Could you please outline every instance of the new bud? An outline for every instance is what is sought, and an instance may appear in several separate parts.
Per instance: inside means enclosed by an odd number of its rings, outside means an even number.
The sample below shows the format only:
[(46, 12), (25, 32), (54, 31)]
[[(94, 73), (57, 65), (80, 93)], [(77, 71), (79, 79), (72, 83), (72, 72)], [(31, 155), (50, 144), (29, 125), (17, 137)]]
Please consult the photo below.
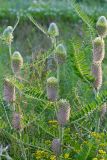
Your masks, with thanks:
[(93, 42), (93, 63), (101, 63), (104, 58), (105, 54), (105, 47), (104, 40), (100, 37), (99, 37), (95, 38), (95, 40)]
[(54, 139), (52, 142), (52, 148), (51, 146), (53, 153), (54, 151), (54, 153), (57, 157), (61, 152), (61, 144), (59, 139)]
[(58, 103), (58, 111), (57, 116), (58, 122), (61, 127), (64, 127), (67, 123), (69, 121), (70, 115), (70, 106), (69, 102), (64, 99), (61, 99)]
[(19, 74), (21, 69), (23, 65), (23, 59), (21, 55), (18, 51), (15, 51), (12, 56), (11, 58), (11, 62), (12, 68), (14, 74), (17, 75)]
[(56, 47), (56, 51), (55, 58), (58, 63), (59, 64), (63, 64), (65, 62), (67, 55), (66, 50), (63, 44), (60, 44)]
[(57, 26), (56, 23), (51, 23), (48, 29), (48, 33), (50, 37), (54, 37), (59, 36), (59, 31)]
[(102, 16), (100, 18), (99, 16), (98, 22), (97, 20), (96, 26), (98, 33), (99, 36), (103, 37), (103, 38), (107, 36), (107, 21), (106, 17)]
[(4, 30), (3, 35), (3, 40), (8, 44), (10, 44), (13, 40), (13, 27), (11, 26), (9, 26)]
[(51, 77), (47, 79), (47, 95), (48, 99), (52, 101), (56, 101), (58, 97), (58, 81), (55, 77)]

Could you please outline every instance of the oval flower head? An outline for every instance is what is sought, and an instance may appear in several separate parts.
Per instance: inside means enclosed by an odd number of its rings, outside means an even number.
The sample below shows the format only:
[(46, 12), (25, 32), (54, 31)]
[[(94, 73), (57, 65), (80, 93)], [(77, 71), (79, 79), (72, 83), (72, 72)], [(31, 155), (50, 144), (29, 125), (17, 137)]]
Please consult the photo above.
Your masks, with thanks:
[(95, 40), (93, 42), (93, 63), (101, 63), (104, 58), (105, 54), (105, 47), (104, 40), (100, 37), (99, 37), (95, 38)]
[(67, 55), (66, 50), (63, 44), (59, 44), (56, 48), (56, 51), (55, 58), (58, 64), (63, 64), (65, 62)]
[(101, 88), (102, 84), (102, 68), (101, 64), (93, 64), (92, 67), (92, 72), (93, 76), (95, 79), (94, 84), (93, 82), (94, 87), (97, 91)]
[(60, 101), (59, 99), (58, 106), (57, 119), (60, 126), (63, 127), (66, 125), (69, 120), (70, 116), (70, 112), (71, 108), (70, 110), (70, 105), (68, 101), (65, 99), (61, 99)]
[(105, 16), (101, 16), (101, 18), (100, 16), (96, 24), (97, 32), (98, 30), (98, 35), (102, 37), (103, 38), (107, 36), (107, 20)]
[(10, 44), (13, 40), (13, 27), (11, 26), (9, 26), (4, 30), (3, 35), (3, 40), (8, 44)]
[(52, 142), (52, 147), (51, 145), (52, 150), (56, 156), (60, 155), (61, 151), (61, 143), (59, 139), (54, 139)]
[(8, 79), (5, 79), (4, 82), (4, 100), (8, 103), (15, 101), (16, 97), (15, 92), (15, 88)]
[(12, 123), (14, 129), (19, 130), (21, 129), (21, 119), (20, 114), (15, 112), (14, 114), (13, 112), (13, 116)]
[(23, 65), (23, 59), (21, 55), (18, 51), (15, 51), (12, 56), (11, 58), (11, 62), (12, 68), (14, 74), (17, 75), (19, 74), (21, 69)]
[(57, 26), (56, 23), (54, 23), (54, 22), (50, 24), (48, 29), (48, 33), (50, 37), (54, 37), (59, 36), (59, 31)]
[(58, 81), (55, 77), (51, 77), (47, 79), (47, 95), (48, 99), (52, 101), (56, 101), (58, 97)]

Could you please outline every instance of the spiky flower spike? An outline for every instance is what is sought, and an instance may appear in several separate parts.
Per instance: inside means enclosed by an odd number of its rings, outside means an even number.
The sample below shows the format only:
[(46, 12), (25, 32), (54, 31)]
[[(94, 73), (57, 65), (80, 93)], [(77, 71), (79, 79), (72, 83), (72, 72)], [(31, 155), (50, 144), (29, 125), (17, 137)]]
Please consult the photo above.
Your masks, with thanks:
[(56, 101), (58, 97), (58, 81), (55, 77), (51, 77), (47, 79), (47, 95), (48, 99), (52, 101)]
[(14, 74), (17, 75), (19, 74), (21, 69), (23, 65), (23, 59), (21, 55), (18, 51), (15, 51), (12, 56), (11, 58), (11, 62), (12, 68)]
[(8, 79), (5, 79), (4, 82), (4, 100), (8, 103), (15, 101), (16, 97), (15, 92), (15, 88), (10, 82)]
[(59, 36), (59, 31), (57, 26), (56, 23), (51, 23), (48, 29), (48, 33), (50, 37), (54, 37)]
[(99, 37), (95, 38), (95, 40), (93, 42), (93, 63), (101, 63), (104, 58), (105, 52), (105, 47), (104, 40), (100, 37)]
[(4, 30), (3, 35), (3, 40), (7, 43), (5, 44), (10, 44), (13, 40), (13, 27), (11, 26), (9, 26)]
[(59, 139), (54, 139), (52, 142), (52, 147), (51, 145), (52, 150), (56, 156), (60, 155), (61, 151), (61, 143)]
[(16, 130), (20, 130), (21, 128), (21, 119), (20, 114), (15, 112), (14, 114), (13, 112), (13, 117), (12, 122), (13, 128)]
[(56, 48), (56, 52), (55, 57), (56, 61), (60, 64), (63, 64), (65, 62), (67, 55), (66, 50), (63, 44), (59, 44)]
[(70, 105), (68, 101), (64, 99), (60, 99), (62, 100), (59, 100), (58, 105), (58, 109), (57, 116), (58, 122), (61, 127), (64, 127), (67, 123), (69, 121), (70, 115)]
[(93, 76), (95, 79), (94, 84), (93, 82), (94, 87), (98, 92), (102, 85), (102, 68), (101, 64), (93, 64), (92, 67), (92, 72)]
[(105, 16), (101, 16), (101, 18), (100, 16), (96, 24), (97, 32), (98, 30), (98, 35), (102, 37), (103, 38), (107, 36), (107, 20)]

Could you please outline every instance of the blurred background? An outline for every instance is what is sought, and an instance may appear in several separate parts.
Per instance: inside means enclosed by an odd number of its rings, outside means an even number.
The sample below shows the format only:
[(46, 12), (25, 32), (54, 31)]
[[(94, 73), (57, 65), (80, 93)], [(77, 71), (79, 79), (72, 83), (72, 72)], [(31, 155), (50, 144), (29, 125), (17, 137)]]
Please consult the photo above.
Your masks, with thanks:
[[(72, 0), (0, 0), (0, 33), (2, 34), (3, 30), (9, 25), (14, 26), (17, 20), (17, 14), (21, 15), (20, 16), (20, 20), (19, 24), (14, 33), (14, 41), (12, 45), (12, 51), (19, 50), (22, 55), (24, 56), (24, 61), (28, 60), (32, 53), (41, 49), (45, 49), (44, 50), (48, 48), (50, 44), (50, 42), (47, 38), (42, 32), (32, 24), (26, 15), (28, 13), (32, 14), (32, 15), (36, 21), (46, 28), (48, 28), (50, 22), (56, 22), (59, 28), (60, 32), (59, 40), (66, 42), (67, 44), (67, 40), (72, 37), (77, 37), (81, 38), (84, 34), (83, 34), (86, 26), (84, 26), (84, 24), (80, 18), (75, 12), (72, 7)], [(107, 17), (107, 0), (76, 0), (76, 1), (80, 6), (85, 13), (96, 23), (97, 20), (99, 16), (103, 15)], [(5, 74), (7, 74), (4, 72), (8, 72), (8, 62), (7, 60), (9, 55), (8, 52), (8, 47), (0, 43), (0, 79)]]

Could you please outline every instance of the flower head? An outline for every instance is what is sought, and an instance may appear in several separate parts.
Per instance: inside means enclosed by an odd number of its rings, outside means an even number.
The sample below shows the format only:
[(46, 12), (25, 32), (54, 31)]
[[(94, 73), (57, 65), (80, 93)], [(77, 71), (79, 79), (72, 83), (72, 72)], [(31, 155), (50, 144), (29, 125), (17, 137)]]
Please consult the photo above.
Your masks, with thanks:
[(52, 150), (56, 156), (60, 154), (61, 152), (61, 144), (59, 139), (54, 139), (52, 142)]
[(58, 104), (58, 108), (57, 117), (59, 125), (63, 127), (63, 125), (64, 127), (69, 120), (70, 116), (70, 105), (68, 101), (64, 99), (60, 99), (62, 100), (59, 100)]
[(7, 79), (4, 79), (4, 100), (8, 103), (15, 101), (16, 97), (15, 92), (15, 88), (11, 83), (9, 80), (10, 79), (5, 78)]
[(96, 26), (99, 36), (104, 37), (106, 37), (107, 35), (107, 20), (105, 16), (101, 16), (101, 18), (100, 16), (97, 22)]
[(70, 155), (68, 154), (70, 153), (65, 153), (64, 156), (65, 159), (68, 159)]
[(105, 52), (105, 47), (104, 40), (100, 37), (99, 37), (95, 38), (95, 40), (93, 42), (93, 62), (96, 63), (101, 63), (104, 58)]
[(95, 64), (95, 62), (92, 66), (92, 73), (95, 79), (94, 83), (93, 84), (95, 89), (98, 90), (101, 88), (102, 84), (102, 68), (101, 64)]
[(58, 81), (55, 77), (51, 77), (47, 79), (47, 95), (48, 99), (52, 101), (56, 101), (58, 97)]
[(11, 58), (11, 62), (12, 68), (14, 74), (18, 74), (20, 71), (23, 65), (23, 59), (21, 55), (18, 51), (15, 51), (12, 56)]
[(65, 62), (67, 55), (66, 50), (63, 44), (59, 44), (56, 48), (56, 51), (55, 58), (59, 64), (63, 64)]
[(13, 128), (17, 130), (20, 130), (21, 128), (21, 124), (20, 120), (21, 122), (20, 114), (15, 112), (13, 115), (13, 121), (12, 119)]
[(58, 81), (55, 77), (51, 77), (47, 79), (47, 86), (49, 87), (53, 87), (57, 88), (58, 86)]
[(57, 160), (55, 155), (51, 155), (50, 158), (50, 160)]
[(52, 22), (54, 23), (51, 23), (48, 29), (48, 33), (50, 37), (54, 37), (59, 36), (59, 31), (57, 26), (56, 23)]
[(3, 35), (3, 40), (7, 43), (5, 44), (10, 44), (13, 40), (13, 27), (11, 26), (9, 26), (4, 30)]

